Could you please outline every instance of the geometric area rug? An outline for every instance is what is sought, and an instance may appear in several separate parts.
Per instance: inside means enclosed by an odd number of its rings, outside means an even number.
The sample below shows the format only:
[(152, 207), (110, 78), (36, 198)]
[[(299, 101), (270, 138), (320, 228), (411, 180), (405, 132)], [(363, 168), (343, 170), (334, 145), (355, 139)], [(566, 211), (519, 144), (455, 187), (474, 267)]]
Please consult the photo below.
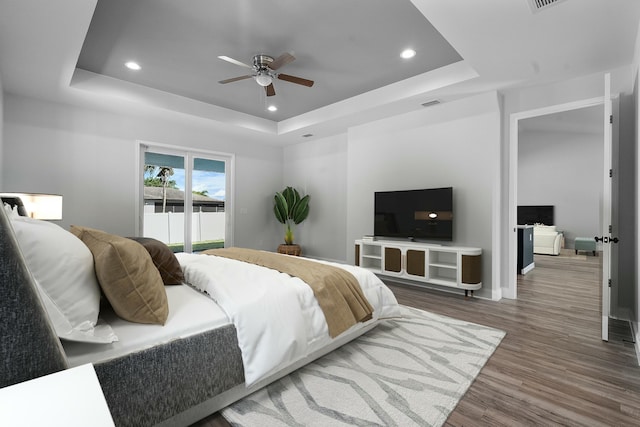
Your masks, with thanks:
[(439, 315), (401, 305), (402, 318), (387, 319), (362, 336), (222, 410), (222, 415), (233, 426), (439, 426), (444, 423), (505, 335), (503, 331)]

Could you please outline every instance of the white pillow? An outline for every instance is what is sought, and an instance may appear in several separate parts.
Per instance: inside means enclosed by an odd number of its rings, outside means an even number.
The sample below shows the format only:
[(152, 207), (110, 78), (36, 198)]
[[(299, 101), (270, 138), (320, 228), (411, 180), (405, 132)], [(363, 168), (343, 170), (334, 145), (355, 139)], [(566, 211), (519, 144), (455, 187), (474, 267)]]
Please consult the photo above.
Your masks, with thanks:
[(10, 218), (27, 265), (37, 283), (44, 304), (58, 336), (68, 340), (99, 343), (110, 343), (118, 339), (108, 325), (96, 326), (98, 319), (100, 300), (100, 290), (94, 270), (94, 259), (86, 245), (75, 236), (54, 223), (20, 216)]

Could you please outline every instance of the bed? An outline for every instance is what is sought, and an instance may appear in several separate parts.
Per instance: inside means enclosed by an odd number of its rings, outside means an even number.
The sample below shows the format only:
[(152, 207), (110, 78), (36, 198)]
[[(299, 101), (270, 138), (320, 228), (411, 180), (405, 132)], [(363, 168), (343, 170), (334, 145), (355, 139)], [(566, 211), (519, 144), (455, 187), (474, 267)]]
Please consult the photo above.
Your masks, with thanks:
[[(207, 416), (370, 330), (382, 319), (398, 315), (398, 307), (392, 292), (370, 272), (356, 267), (309, 260), (304, 260), (354, 277), (372, 311), (353, 323), (327, 322), (319, 290), (311, 288), (297, 276), (238, 259), (237, 254), (177, 254), (175, 258), (183, 275), (178, 283), (168, 284), (163, 263), (157, 264), (156, 255), (142, 242), (82, 227), (69, 231), (51, 223), (21, 218), (13, 209), (0, 209), (1, 291), (0, 312), (2, 316), (0, 351), (4, 365), (0, 388), (70, 367), (93, 363), (116, 426), (188, 425)], [(161, 290), (133, 308), (126, 306), (148, 290), (142, 287), (126, 291), (124, 301), (111, 300), (112, 291), (99, 280), (123, 281), (111, 265), (105, 270), (100, 266), (105, 253), (120, 245), (135, 248), (126, 276), (153, 276), (154, 290), (161, 280)], [(70, 319), (72, 310), (61, 308), (66, 304), (75, 309), (79, 299), (83, 308), (94, 307), (78, 319)], [(58, 292), (43, 288), (43, 282), (50, 279), (58, 281)], [(243, 256), (262, 257), (262, 251), (243, 251)], [(298, 305), (291, 321), (281, 316)], [(290, 256), (268, 253), (267, 257), (278, 256), (278, 262)], [(80, 257), (83, 265), (91, 264), (91, 268), (76, 268)], [(84, 281), (91, 281), (91, 286), (73, 287)], [(93, 287), (92, 275), (98, 283), (97, 295)], [(239, 283), (248, 283), (246, 290)]]

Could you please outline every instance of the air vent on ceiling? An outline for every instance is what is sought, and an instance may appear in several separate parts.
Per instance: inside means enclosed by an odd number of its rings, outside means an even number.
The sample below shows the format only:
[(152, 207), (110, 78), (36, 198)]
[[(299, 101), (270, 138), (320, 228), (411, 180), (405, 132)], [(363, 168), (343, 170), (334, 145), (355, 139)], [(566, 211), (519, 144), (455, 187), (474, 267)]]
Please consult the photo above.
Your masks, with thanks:
[(439, 104), (440, 102), (439, 100), (435, 99), (433, 100), (432, 100), (425, 102), (421, 104), (423, 107), (427, 107)]
[(543, 10), (548, 9), (548, 8), (566, 0), (527, 0), (531, 9), (534, 13)]

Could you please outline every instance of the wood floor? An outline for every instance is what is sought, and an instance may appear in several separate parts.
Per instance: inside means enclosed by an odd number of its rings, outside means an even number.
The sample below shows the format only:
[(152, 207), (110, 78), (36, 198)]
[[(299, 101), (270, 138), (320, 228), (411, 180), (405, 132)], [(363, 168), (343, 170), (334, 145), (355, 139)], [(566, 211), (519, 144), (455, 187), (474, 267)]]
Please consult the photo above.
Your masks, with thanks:
[[(422, 289), (389, 283), (400, 303), (456, 318), (498, 328), (508, 332), (502, 342), (446, 422), (446, 426), (484, 426), (547, 425), (591, 426), (640, 426), (640, 372), (629, 329), (625, 322), (613, 322), (608, 343), (600, 340), (599, 281), (600, 257), (573, 256), (568, 251), (566, 256), (536, 256), (534, 269), (518, 279), (518, 299), (495, 302), (473, 298), (465, 299), (462, 295)], [(217, 413), (196, 424), (200, 427), (229, 426)]]

